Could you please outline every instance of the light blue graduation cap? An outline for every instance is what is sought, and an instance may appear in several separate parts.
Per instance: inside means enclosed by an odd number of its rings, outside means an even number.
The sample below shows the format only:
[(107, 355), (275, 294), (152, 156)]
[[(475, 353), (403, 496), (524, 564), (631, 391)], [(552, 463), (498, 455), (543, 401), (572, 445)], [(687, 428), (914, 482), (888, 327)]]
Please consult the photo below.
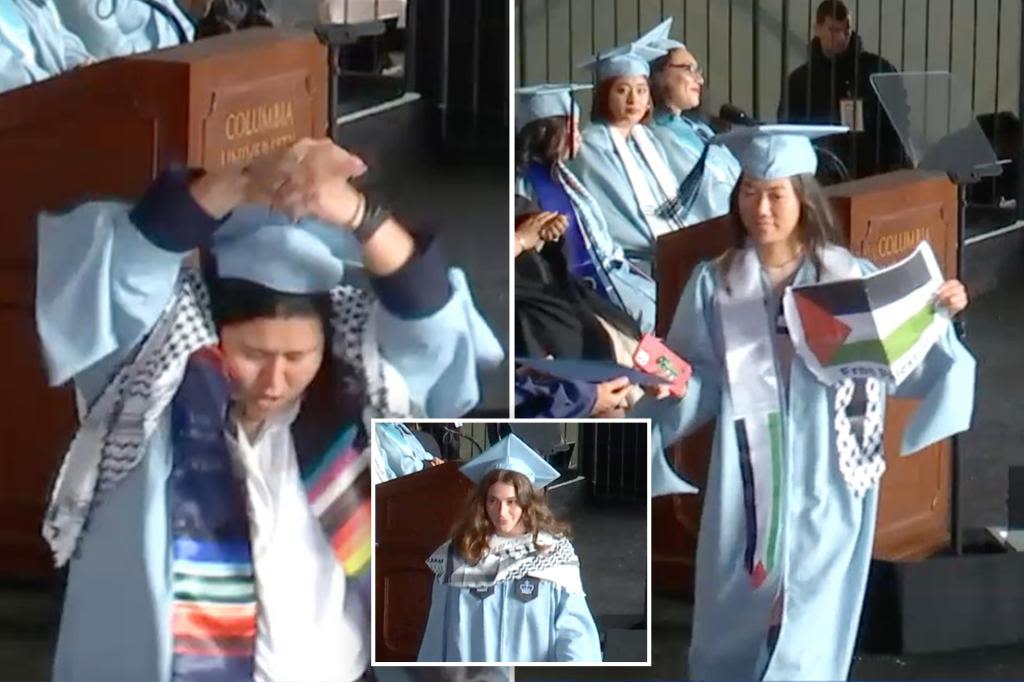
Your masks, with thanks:
[(558, 478), (559, 472), (550, 465), (525, 443), (513, 434), (510, 434), (461, 467), (461, 473), (478, 485), (492, 470), (511, 470), (526, 476), (535, 487), (541, 488)]
[(803, 174), (813, 174), (817, 169), (817, 156), (810, 141), (815, 138), (848, 132), (849, 127), (833, 125), (807, 125), (774, 124), (757, 126), (735, 126), (731, 131), (714, 136), (709, 142), (726, 145), (739, 161), (745, 174), (756, 179), (773, 180)]
[(673, 23), (673, 17), (669, 17), (650, 30), (649, 32), (638, 38), (636, 42), (650, 48), (661, 50), (666, 53), (674, 49), (685, 49), (685, 43), (669, 38), (669, 34)]
[(218, 277), (246, 280), (284, 293), (307, 294), (325, 292), (341, 284), (347, 264), (361, 265), (361, 249), (355, 237), (347, 230), (314, 220), (304, 220), (294, 223), (286, 216), (257, 205), (247, 205), (235, 209), (227, 221), (214, 234), (212, 250), (217, 262)]
[(547, 83), (522, 87), (515, 90), (516, 96), (515, 116), (517, 132), (530, 123), (544, 118), (560, 116), (564, 117), (579, 114), (579, 107), (573, 100), (571, 93), (578, 91), (592, 88), (592, 84), (547, 84)]
[(636, 41), (593, 56), (585, 62), (579, 64), (579, 68), (584, 68), (590, 70), (595, 74), (595, 78), (598, 82), (617, 77), (644, 76), (650, 76), (650, 69), (649, 62), (667, 54), (664, 50), (654, 48)]

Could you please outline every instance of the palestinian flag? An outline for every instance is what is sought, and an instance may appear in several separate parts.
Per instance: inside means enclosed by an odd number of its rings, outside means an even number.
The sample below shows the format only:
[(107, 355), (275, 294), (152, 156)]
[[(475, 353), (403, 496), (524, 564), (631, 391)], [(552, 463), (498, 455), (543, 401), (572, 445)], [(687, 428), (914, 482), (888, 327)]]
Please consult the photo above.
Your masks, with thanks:
[(898, 384), (916, 367), (948, 323), (948, 318), (936, 310), (932, 299), (943, 279), (930, 246), (924, 241), (913, 253), (901, 262), (865, 277), (792, 288), (786, 294), (785, 315), (794, 345), (813, 371), (827, 384), (848, 376), (873, 376), (890, 379)]

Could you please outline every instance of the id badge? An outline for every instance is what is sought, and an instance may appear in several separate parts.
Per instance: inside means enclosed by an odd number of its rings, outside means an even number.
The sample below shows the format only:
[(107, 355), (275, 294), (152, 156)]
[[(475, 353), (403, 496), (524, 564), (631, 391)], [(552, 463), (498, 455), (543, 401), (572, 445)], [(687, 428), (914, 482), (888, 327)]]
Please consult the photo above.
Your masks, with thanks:
[(863, 98), (853, 99), (844, 98), (840, 100), (841, 123), (855, 132), (864, 132), (863, 109)]

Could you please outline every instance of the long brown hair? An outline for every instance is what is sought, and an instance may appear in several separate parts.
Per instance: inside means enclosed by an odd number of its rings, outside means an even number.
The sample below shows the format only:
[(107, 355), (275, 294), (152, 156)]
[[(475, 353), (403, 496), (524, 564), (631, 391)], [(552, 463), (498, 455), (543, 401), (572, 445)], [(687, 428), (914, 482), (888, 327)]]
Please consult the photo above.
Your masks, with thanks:
[[(841, 243), (841, 236), (836, 226), (833, 212), (818, 182), (812, 174), (800, 174), (790, 178), (795, 193), (800, 204), (800, 213), (796, 229), (797, 238), (816, 270), (815, 280), (820, 281), (822, 273), (821, 248), (830, 243), (836, 244)], [(741, 220), (738, 204), (743, 178), (741, 177), (734, 188), (730, 198), (730, 212), (733, 235), (733, 245), (718, 261), (719, 273), (728, 290), (729, 285), (727, 275), (739, 250), (743, 248), (748, 237), (747, 231)]]
[(521, 520), (525, 531), (532, 534), (535, 543), (542, 531), (557, 537), (568, 537), (570, 532), (569, 524), (556, 520), (547, 504), (544, 489), (535, 487), (523, 474), (514, 471), (497, 469), (488, 473), (474, 491), (468, 501), (466, 511), (452, 532), (452, 542), (463, 558), (471, 564), (477, 563), (487, 552), (489, 539), (496, 531), (486, 511), (486, 503), (489, 490), (496, 483), (504, 483), (513, 486), (517, 503), (522, 510)]
[[(613, 85), (618, 79), (618, 77), (611, 77), (599, 82), (595, 90), (594, 96), (592, 100), (591, 117), (591, 121), (611, 122), (610, 110), (608, 102), (611, 89)], [(645, 124), (651, 123), (654, 104), (654, 99), (651, 81), (648, 76), (647, 80), (649, 92), (649, 105), (648, 109), (640, 123)]]

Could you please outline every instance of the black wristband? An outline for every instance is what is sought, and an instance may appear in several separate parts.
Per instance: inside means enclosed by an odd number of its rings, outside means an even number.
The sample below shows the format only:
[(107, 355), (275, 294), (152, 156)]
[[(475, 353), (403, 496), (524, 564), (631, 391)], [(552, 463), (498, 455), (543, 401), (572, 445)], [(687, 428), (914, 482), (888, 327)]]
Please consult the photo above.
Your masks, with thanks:
[(370, 205), (369, 200), (366, 198), (367, 206), (363, 218), (353, 231), (353, 234), (361, 244), (367, 243), (386, 220), (391, 217), (391, 213), (387, 209), (380, 205)]

